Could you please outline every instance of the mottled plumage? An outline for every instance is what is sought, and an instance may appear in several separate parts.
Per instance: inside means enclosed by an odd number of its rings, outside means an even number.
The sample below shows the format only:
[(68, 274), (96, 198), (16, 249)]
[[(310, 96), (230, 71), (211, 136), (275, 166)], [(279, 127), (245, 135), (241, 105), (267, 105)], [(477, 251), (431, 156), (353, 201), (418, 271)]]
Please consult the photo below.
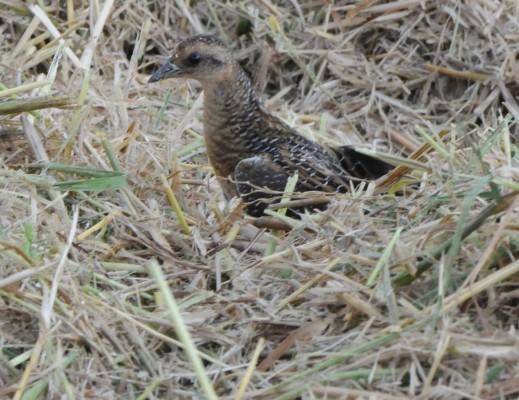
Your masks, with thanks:
[(221, 41), (211, 35), (197, 35), (180, 42), (176, 47), (170, 60), (151, 76), (150, 82), (171, 78), (188, 78), (200, 81), (204, 90), (204, 133), (208, 156), (227, 199), (240, 195), (247, 204), (247, 212), (254, 216), (261, 216), (269, 202), (281, 196), (289, 176), (299, 174), (295, 192), (315, 191), (336, 192), (347, 192), (352, 180), (376, 179), (389, 171), (392, 167), (377, 159), (361, 154), (349, 146), (334, 148), (321, 145), (306, 138), (264, 109), (248, 77)]

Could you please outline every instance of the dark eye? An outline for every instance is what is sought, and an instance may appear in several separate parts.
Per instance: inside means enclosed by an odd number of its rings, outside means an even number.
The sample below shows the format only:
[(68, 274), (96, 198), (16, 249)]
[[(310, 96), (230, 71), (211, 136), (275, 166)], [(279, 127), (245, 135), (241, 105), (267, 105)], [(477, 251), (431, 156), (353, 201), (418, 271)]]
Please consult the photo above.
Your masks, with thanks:
[(197, 65), (201, 60), (201, 54), (198, 52), (192, 52), (187, 58), (188, 63), (192, 65)]

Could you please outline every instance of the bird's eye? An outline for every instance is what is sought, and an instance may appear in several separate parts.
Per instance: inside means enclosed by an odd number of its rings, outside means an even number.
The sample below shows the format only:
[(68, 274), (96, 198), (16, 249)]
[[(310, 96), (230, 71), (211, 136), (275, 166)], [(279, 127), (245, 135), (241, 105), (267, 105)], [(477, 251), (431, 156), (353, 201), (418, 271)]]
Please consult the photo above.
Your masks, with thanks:
[(194, 52), (190, 54), (187, 59), (188, 63), (192, 65), (197, 65), (201, 60), (201, 54), (198, 52)]

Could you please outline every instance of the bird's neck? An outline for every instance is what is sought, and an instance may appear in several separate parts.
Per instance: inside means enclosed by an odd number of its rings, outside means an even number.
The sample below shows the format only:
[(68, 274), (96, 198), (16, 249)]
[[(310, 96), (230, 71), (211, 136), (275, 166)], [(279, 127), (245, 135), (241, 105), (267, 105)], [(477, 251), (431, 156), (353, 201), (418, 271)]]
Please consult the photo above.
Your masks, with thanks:
[(260, 107), (260, 102), (257, 94), (249, 78), (237, 63), (228, 75), (227, 79), (219, 81), (218, 83), (208, 83), (204, 84), (204, 106), (205, 122), (212, 122), (227, 124), (234, 118), (244, 115), (255, 114)]
[(229, 75), (229, 79), (223, 79), (214, 84), (208, 83), (203, 84), (204, 88), (204, 133), (207, 153), (217, 176), (234, 177), (235, 167), (241, 159), (250, 157), (250, 143), (260, 133), (261, 113), (259, 99), (248, 77), (238, 64)]

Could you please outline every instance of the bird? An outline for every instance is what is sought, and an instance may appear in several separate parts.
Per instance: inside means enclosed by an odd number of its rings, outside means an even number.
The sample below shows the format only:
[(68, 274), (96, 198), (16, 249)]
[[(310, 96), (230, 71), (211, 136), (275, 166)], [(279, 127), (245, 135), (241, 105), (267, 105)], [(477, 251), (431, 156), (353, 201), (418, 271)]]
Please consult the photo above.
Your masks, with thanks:
[[(192, 79), (200, 82), (204, 91), (203, 112), (203, 127), (207, 156), (227, 201), (237, 196), (243, 198), (246, 212), (253, 217), (265, 216), (265, 209), (272, 203), (281, 200), (289, 177), (297, 175), (294, 193), (313, 191), (345, 193), (362, 181), (376, 179), (388, 173), (394, 167), (381, 160), (359, 152), (351, 146), (333, 147), (318, 143), (303, 136), (264, 107), (249, 77), (235, 58), (231, 50), (218, 38), (209, 34), (199, 34), (182, 40), (177, 44), (168, 60), (150, 76), (148, 83), (153, 83), (172, 78)], [(288, 215), (297, 217), (303, 211), (323, 208), (318, 205), (289, 209)]]

